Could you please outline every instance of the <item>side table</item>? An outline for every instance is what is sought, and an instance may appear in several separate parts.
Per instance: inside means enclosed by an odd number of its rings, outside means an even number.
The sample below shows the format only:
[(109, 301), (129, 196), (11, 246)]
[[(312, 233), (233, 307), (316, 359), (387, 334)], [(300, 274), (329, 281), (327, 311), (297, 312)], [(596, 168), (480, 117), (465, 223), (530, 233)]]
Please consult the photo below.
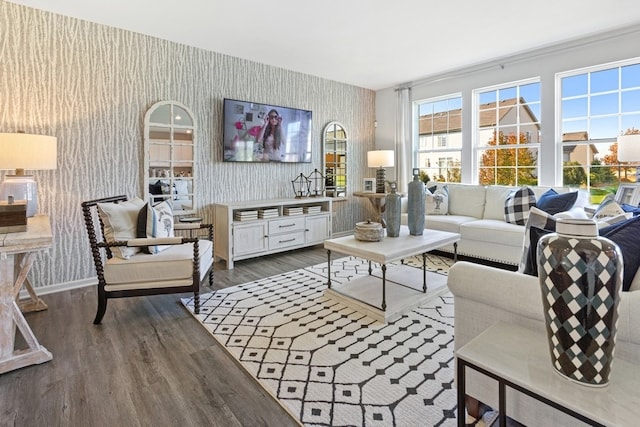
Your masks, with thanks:
[(360, 192), (354, 192), (353, 195), (357, 197), (367, 198), (373, 206), (378, 214), (378, 221), (382, 224), (383, 228), (386, 228), (386, 223), (384, 219), (385, 203), (384, 204), (386, 193)]
[[(14, 233), (0, 234), (0, 374), (23, 367), (48, 361), (52, 359), (52, 354), (44, 347), (40, 345), (21, 312), (16, 302), (16, 297), (24, 283), (32, 299), (31, 303), (37, 308), (39, 300), (27, 279), (28, 273), (33, 264), (37, 252), (51, 248), (53, 239), (48, 215), (37, 215), (28, 219), (27, 231)], [(14, 351), (16, 326), (21, 333), (28, 346), (27, 349)]]
[(635, 365), (619, 358), (614, 358), (611, 371), (610, 382), (606, 387), (594, 388), (572, 382), (562, 377), (553, 370), (549, 353), (546, 335), (543, 331), (534, 331), (517, 325), (498, 322), (456, 351), (457, 365), (458, 418), (458, 426), (465, 426), (465, 369), (472, 369), (497, 381), (500, 426), (506, 426), (507, 388), (515, 390), (591, 425), (596, 426), (626, 426), (637, 425), (640, 415), (640, 395), (637, 391), (640, 387), (640, 369)]

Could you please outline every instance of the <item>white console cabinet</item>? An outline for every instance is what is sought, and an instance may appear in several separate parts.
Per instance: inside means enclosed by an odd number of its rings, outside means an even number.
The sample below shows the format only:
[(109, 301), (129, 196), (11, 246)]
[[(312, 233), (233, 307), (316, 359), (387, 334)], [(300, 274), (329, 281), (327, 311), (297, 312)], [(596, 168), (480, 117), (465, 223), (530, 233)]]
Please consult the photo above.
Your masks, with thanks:
[(303, 199), (288, 199), (214, 204), (214, 249), (215, 256), (226, 261), (228, 269), (232, 269), (235, 261), (318, 244), (331, 237), (332, 231), (332, 200), (328, 198), (307, 198)]

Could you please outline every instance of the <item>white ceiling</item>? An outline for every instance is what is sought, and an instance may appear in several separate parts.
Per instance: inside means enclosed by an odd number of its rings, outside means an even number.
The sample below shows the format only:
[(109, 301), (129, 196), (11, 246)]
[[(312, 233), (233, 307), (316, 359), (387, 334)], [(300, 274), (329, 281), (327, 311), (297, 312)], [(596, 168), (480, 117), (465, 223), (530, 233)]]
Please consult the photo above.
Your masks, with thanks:
[(190, 0), (11, 0), (11, 2), (149, 35), (225, 54), (375, 90), (389, 87), (464, 67), (566, 41), (640, 23), (640, 8), (635, 0), (541, 0), (528, 2), (513, 0), (394, 0), (276, 0), (272, 1)]

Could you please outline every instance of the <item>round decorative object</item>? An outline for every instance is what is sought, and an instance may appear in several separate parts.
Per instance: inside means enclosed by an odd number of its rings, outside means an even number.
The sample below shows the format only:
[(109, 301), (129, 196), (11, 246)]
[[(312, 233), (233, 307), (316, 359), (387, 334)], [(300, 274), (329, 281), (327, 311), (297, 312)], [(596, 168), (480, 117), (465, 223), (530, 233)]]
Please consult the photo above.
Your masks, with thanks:
[(599, 237), (595, 221), (583, 219), (558, 219), (555, 232), (542, 237), (537, 247), (538, 269), (550, 353), (553, 367), (561, 375), (580, 384), (601, 387), (608, 384), (615, 343), (618, 312), (623, 271), (623, 259), (619, 247), (607, 238)]
[(425, 224), (425, 202), (424, 185), (419, 176), (419, 169), (415, 168), (413, 171), (413, 180), (408, 185), (408, 226), (410, 235), (417, 236), (423, 235)]
[(368, 220), (365, 222), (360, 222), (356, 223), (354, 235), (355, 239), (361, 241), (379, 241), (383, 239), (384, 235), (384, 230), (381, 224)]
[(393, 181), (390, 185), (390, 192), (385, 197), (386, 233), (388, 237), (398, 237), (401, 224), (401, 197), (397, 192), (397, 184)]

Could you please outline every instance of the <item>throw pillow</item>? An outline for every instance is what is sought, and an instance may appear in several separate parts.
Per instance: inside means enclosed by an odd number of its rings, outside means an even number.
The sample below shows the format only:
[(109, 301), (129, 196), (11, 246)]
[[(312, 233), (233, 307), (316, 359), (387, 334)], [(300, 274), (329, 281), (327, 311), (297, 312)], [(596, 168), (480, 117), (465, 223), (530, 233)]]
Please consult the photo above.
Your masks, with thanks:
[(439, 189), (438, 189), (433, 192), (426, 190), (425, 195), (425, 210), (426, 214), (431, 215), (446, 215), (448, 212), (448, 199), (449, 199), (447, 187), (445, 186)]
[[(174, 227), (173, 210), (170, 201), (165, 201), (153, 206), (148, 203), (139, 211), (137, 231), (137, 237), (144, 238), (151, 238), (174, 237)], [(144, 253), (156, 254), (170, 247), (169, 245), (155, 245), (143, 248)]]
[(530, 188), (526, 186), (512, 191), (507, 197), (505, 201), (504, 212), (506, 222), (519, 225), (525, 225), (529, 216), (530, 209), (536, 205), (535, 194)]
[[(569, 218), (567, 214), (553, 216), (535, 207), (531, 208), (527, 222), (525, 226), (525, 233), (523, 243), (523, 250), (521, 259), (518, 270), (519, 273), (527, 274), (537, 276), (537, 247), (538, 241), (545, 235), (556, 231), (556, 220), (560, 218)], [(611, 217), (598, 221), (598, 226), (601, 233), (607, 227), (624, 222), (628, 219), (623, 215), (619, 216)], [(576, 214), (575, 218), (582, 218)]]
[(640, 239), (637, 238), (640, 236), (640, 216), (636, 216), (625, 221), (600, 229), (599, 235), (605, 237), (615, 242), (619, 246), (622, 253), (624, 265), (623, 286), (623, 291), (628, 291), (640, 266)]
[(574, 191), (566, 193), (558, 194), (554, 189), (550, 189), (540, 196), (535, 205), (540, 209), (552, 215), (561, 212), (566, 211), (572, 208), (576, 201), (578, 196), (578, 192)]
[(174, 184), (176, 196), (175, 195), (175, 200), (183, 200), (187, 199), (188, 201), (188, 195), (189, 191), (188, 186), (188, 182), (184, 180), (177, 180)]
[(536, 250), (539, 239), (546, 234), (555, 232), (556, 224), (556, 219), (551, 215), (533, 206), (529, 211), (529, 215), (525, 227), (525, 233), (523, 243), (523, 250), (521, 260), (518, 271), (520, 273), (537, 276), (537, 257)]
[(615, 201), (614, 196), (611, 194), (605, 197), (596, 209), (593, 214), (593, 218), (597, 220), (609, 217), (620, 215), (625, 213), (621, 206)]
[[(136, 237), (136, 223), (139, 211), (144, 205), (144, 201), (138, 198), (135, 198), (130, 200), (118, 203), (97, 203), (98, 213), (104, 225), (104, 238), (108, 242), (122, 241), (132, 239)], [(118, 258), (127, 259), (139, 252), (140, 248), (130, 247), (111, 247), (112, 254)]]
[(631, 205), (627, 204), (622, 204), (621, 207), (625, 212), (634, 214), (633, 215), (633, 216), (637, 216), (640, 215), (640, 205), (639, 207), (635, 207)]

